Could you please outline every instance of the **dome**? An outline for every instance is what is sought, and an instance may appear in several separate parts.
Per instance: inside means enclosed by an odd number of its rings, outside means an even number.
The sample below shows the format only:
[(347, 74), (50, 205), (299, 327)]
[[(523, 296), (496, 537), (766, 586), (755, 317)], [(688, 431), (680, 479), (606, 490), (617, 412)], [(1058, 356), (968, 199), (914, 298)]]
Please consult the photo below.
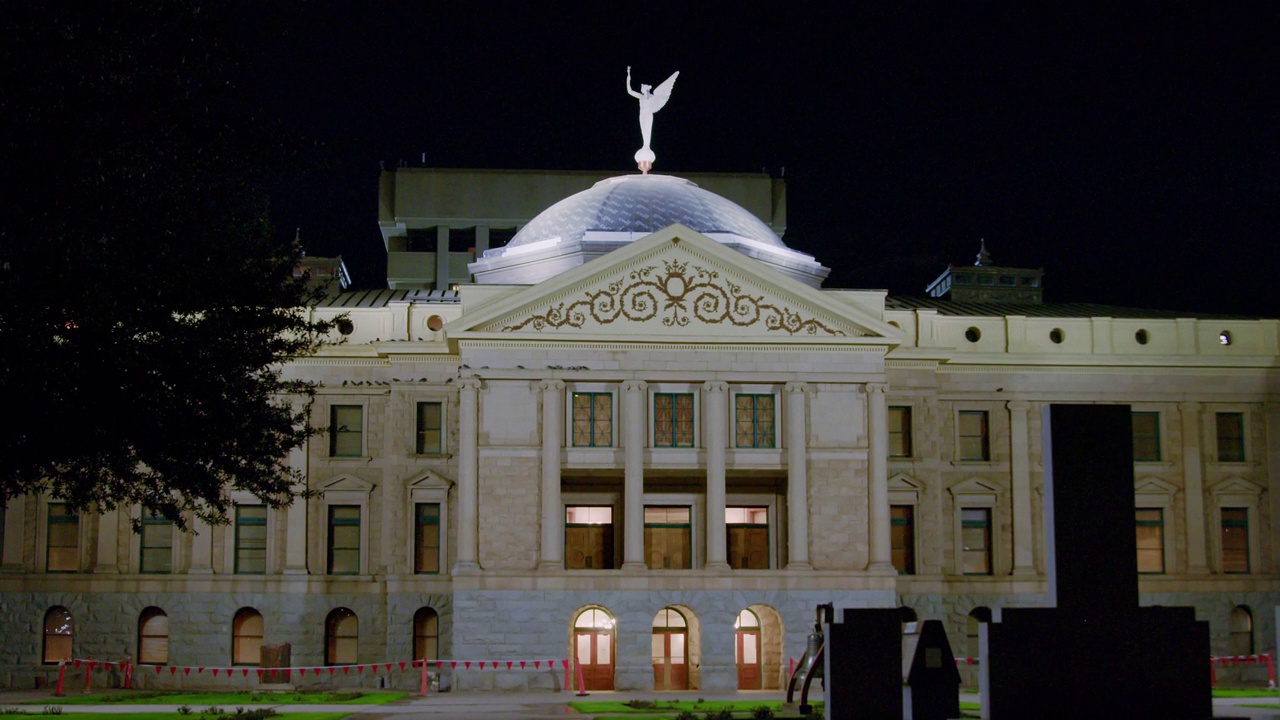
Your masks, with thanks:
[(730, 200), (698, 187), (695, 183), (676, 177), (660, 175), (629, 175), (601, 180), (590, 188), (558, 202), (538, 215), (513, 238), (507, 248), (526, 246), (552, 239), (568, 240), (581, 238), (588, 233), (630, 233), (637, 237), (654, 232), (675, 223), (681, 223), (700, 233), (719, 240), (725, 235), (751, 240), (776, 248), (786, 247), (779, 237), (764, 223), (751, 213)]

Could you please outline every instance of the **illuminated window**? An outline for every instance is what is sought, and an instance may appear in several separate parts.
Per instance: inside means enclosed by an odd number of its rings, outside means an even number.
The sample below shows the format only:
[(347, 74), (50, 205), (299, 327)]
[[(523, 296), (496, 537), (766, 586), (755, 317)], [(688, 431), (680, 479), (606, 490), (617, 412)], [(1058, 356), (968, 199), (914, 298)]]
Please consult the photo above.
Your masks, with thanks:
[(413, 622), (414, 626), (414, 659), (438, 659), (439, 631), (439, 620), (437, 612), (433, 609), (428, 607), (424, 607), (416, 611)]
[(360, 541), (361, 529), (360, 506), (348, 505), (329, 505), (328, 566), (328, 574), (360, 574)]
[(73, 632), (73, 623), (71, 614), (65, 607), (55, 606), (47, 611), (44, 621), (44, 641), (43, 664), (53, 664), (72, 660)]
[(959, 459), (963, 461), (986, 461), (990, 459), (989, 440), (988, 413), (984, 411), (960, 411), (958, 416), (959, 430)]
[(140, 569), (142, 573), (166, 574), (172, 572), (172, 549), (174, 526), (170, 520), (151, 511), (144, 511), (141, 528), (141, 548)]
[(154, 607), (149, 607), (143, 610), (139, 618), (138, 629), (138, 663), (154, 665), (166, 665), (168, 658), (169, 630), (169, 621), (167, 616), (161, 609)]
[(731, 567), (737, 569), (768, 569), (770, 565), (770, 550), (768, 512), (768, 507), (725, 507), (725, 514), (728, 562)]
[(742, 448), (776, 448), (775, 431), (775, 397), (770, 394), (736, 394), (735, 402), (736, 446)]
[(415, 573), (424, 574), (440, 573), (440, 521), (441, 507), (439, 503), (416, 503), (415, 508), (415, 538), (414, 543)]
[(1227, 508), (1221, 508), (1221, 540), (1223, 573), (1246, 574), (1251, 571), (1248, 508)]
[(566, 510), (565, 523), (565, 569), (614, 569), (614, 539), (613, 510), (612, 506), (567, 506)]
[(363, 406), (357, 406), (335, 405), (330, 408), (330, 426), (329, 430), (330, 444), (330, 456), (337, 457), (360, 457), (363, 453)]
[(613, 445), (612, 393), (574, 392), (572, 396), (572, 445), (578, 447), (609, 447)]
[(439, 454), (443, 452), (443, 404), (439, 402), (421, 402), (416, 404), (416, 441), (415, 450), (418, 455), (433, 454)]
[(893, 565), (901, 575), (911, 575), (915, 573), (914, 554), (914, 506), (908, 505), (892, 505), (890, 518), (891, 524), (891, 557)]
[(261, 647), (264, 635), (264, 623), (261, 614), (253, 608), (241, 608), (235, 615), (233, 620), (232, 665), (259, 665), (261, 660)]
[(358, 639), (358, 619), (354, 612), (346, 608), (337, 608), (330, 613), (326, 621), (326, 648), (325, 665), (348, 665), (357, 663)]
[(691, 509), (687, 506), (668, 507), (656, 506), (646, 506), (644, 510), (644, 536), (646, 563), (649, 569), (692, 569), (691, 544)]
[(79, 532), (78, 516), (70, 512), (67, 505), (63, 503), (50, 503), (48, 507), (46, 572), (76, 572), (78, 568)]
[(1135, 462), (1156, 462), (1161, 460), (1161, 454), (1159, 424), (1159, 412), (1132, 412), (1133, 454)]
[(654, 447), (692, 447), (694, 442), (694, 397), (692, 393), (655, 393), (654, 398)]
[(1136, 508), (1137, 569), (1140, 574), (1161, 574), (1165, 573), (1164, 556), (1164, 533), (1163, 510), (1159, 508)]
[(237, 505), (235, 509), (235, 523), (234, 572), (238, 574), (264, 574), (266, 570), (267, 520), (267, 507), (263, 505)]
[(912, 425), (911, 408), (907, 406), (889, 406), (888, 412), (889, 457), (912, 457)]
[(1219, 462), (1245, 462), (1244, 423), (1244, 418), (1242, 413), (1216, 413), (1217, 454)]
[(961, 508), (962, 572), (966, 575), (992, 575), (991, 520), (991, 508)]

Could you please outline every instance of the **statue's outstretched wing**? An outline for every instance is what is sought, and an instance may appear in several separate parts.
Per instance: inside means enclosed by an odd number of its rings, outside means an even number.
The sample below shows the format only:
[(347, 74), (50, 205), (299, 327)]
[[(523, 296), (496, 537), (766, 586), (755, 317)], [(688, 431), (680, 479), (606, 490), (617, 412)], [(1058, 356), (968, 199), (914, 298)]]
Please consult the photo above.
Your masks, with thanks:
[(676, 80), (680, 71), (676, 71), (653, 91), (653, 97), (658, 100), (652, 111), (656, 112), (664, 107), (670, 97)]

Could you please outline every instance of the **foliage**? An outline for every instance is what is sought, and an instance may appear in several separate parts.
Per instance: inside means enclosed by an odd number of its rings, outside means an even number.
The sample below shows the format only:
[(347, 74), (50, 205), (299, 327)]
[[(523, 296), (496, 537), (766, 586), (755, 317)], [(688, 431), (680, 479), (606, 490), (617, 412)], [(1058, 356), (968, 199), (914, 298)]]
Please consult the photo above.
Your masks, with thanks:
[(682, 710), (674, 716), (675, 720), (699, 720), (698, 715), (691, 710)]
[(0, 393), (6, 403), (6, 452), (0, 455), (0, 504), (25, 493), (42, 492), (69, 503), (73, 512), (139, 504), (184, 526), (184, 512), (214, 523), (225, 522), (230, 489), (246, 490), (277, 508), (295, 498), (301, 475), (287, 467), (286, 455), (309, 435), (310, 385), (282, 377), (281, 362), (313, 352), (332, 324), (312, 322), (304, 308), (314, 297), (293, 273), (302, 249), (270, 230), (267, 189), (292, 161), (291, 143), (254, 116), (253, 99), (239, 83), (232, 8), (197, 2), (64, 3), (47, 1), (0, 6), (0, 78), (6, 91), (0, 99), (0, 164), (16, 183), (0, 197)]
[(761, 705), (752, 709), (751, 714), (751, 718), (754, 720), (773, 720), (775, 716), (774, 710), (770, 706)]
[(721, 708), (723, 709), (712, 711), (707, 711), (705, 715), (705, 720), (733, 720), (733, 711), (727, 708)]

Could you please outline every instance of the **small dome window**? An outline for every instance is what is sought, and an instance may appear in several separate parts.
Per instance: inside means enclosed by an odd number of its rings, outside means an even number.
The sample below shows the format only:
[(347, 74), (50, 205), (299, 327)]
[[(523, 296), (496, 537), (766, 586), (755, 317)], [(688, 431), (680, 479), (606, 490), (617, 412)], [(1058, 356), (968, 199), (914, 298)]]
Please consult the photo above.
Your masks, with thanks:
[(1219, 344), (1225, 346), (1232, 345), (1232, 336), (1231, 332), (1227, 330), (1222, 330), (1219, 335)]
[(336, 326), (339, 333), (344, 336), (350, 336), (354, 331), (354, 325), (349, 319), (343, 318), (337, 322)]
[(1064, 333), (1062, 329), (1058, 328), (1054, 328), (1049, 332), (1049, 337), (1052, 342), (1056, 344), (1061, 344), (1064, 340)]
[(1149, 332), (1145, 329), (1140, 329), (1135, 332), (1135, 341), (1141, 345), (1146, 345), (1149, 341)]
[(440, 331), (442, 328), (444, 323), (442, 317), (438, 315), (431, 315), (427, 320), (427, 326), (430, 331)]
[(981, 337), (981, 331), (976, 327), (972, 326), (967, 328), (964, 334), (966, 340), (972, 343), (977, 343)]

